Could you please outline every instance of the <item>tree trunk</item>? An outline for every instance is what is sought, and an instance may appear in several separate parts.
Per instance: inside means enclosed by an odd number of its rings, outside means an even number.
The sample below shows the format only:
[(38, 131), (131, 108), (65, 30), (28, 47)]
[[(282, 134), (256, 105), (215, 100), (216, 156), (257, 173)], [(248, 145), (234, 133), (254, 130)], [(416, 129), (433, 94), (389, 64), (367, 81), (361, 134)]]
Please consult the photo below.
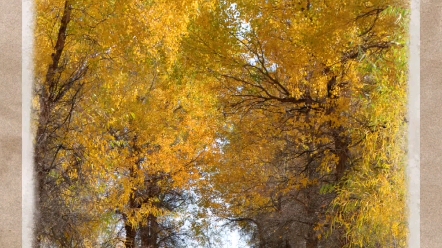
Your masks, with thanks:
[(347, 142), (345, 137), (340, 137), (340, 131), (337, 131), (337, 132), (333, 134), (333, 137), (335, 149), (335, 154), (338, 156), (339, 160), (336, 166), (336, 181), (338, 181), (343, 177), (345, 172), (347, 168), (347, 164), (349, 156), (348, 142)]
[(136, 230), (129, 224), (127, 223), (125, 224), (126, 238), (124, 243), (126, 248), (132, 248), (137, 247), (134, 245), (136, 245), (135, 241), (136, 235)]
[[(45, 210), (43, 204), (45, 202), (47, 193), (48, 174), (54, 169), (54, 162), (57, 157), (60, 147), (54, 148), (56, 137), (54, 126), (60, 121), (51, 115), (56, 104), (58, 104), (60, 99), (53, 99), (56, 84), (59, 83), (59, 79), (54, 76), (59, 69), (59, 62), (64, 49), (67, 34), (66, 30), (69, 23), (72, 9), (68, 0), (65, 3), (56, 44), (52, 58), (52, 63), (48, 65), (48, 70), (45, 76), (45, 80), (39, 93), (40, 108), (38, 118), (38, 123), (35, 140), (34, 157), (34, 170), (36, 177), (36, 190), (35, 194), (36, 214), (36, 219), (34, 231), (34, 247), (40, 247), (41, 243), (41, 237), (47, 235), (47, 226), (44, 225), (52, 226), (51, 221), (41, 213)], [(54, 187), (52, 185), (48, 187)]]
[(142, 248), (157, 248), (159, 247), (158, 242), (158, 236), (160, 229), (157, 219), (154, 215), (150, 214), (148, 218), (148, 222), (147, 225), (142, 227), (140, 231), (141, 241)]
[(314, 187), (309, 189), (310, 192), (306, 192), (307, 194), (308, 207), (307, 208), (307, 214), (309, 221), (313, 224), (309, 224), (308, 227), (306, 241), (306, 248), (317, 248), (318, 246), (318, 240), (316, 235), (316, 231), (314, 229), (315, 225), (319, 220), (317, 214), (318, 210), (319, 212), (318, 205), (319, 195), (315, 193), (316, 187)]

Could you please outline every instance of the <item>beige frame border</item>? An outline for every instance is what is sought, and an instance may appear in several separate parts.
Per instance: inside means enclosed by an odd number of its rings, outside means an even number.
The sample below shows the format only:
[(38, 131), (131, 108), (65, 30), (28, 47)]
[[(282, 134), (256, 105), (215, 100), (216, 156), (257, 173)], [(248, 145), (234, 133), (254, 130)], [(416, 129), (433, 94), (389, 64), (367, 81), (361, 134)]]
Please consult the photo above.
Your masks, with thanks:
[(441, 153), (442, 149), (441, 109), (442, 89), (442, 49), (440, 49), (439, 43), (442, 36), (442, 1), (438, 0), (421, 0), (421, 33), (422, 33), (420, 58), (421, 62), (421, 67), (420, 79), (422, 83), (420, 89), (421, 96), (420, 103), (422, 107), (420, 112), (421, 122), (420, 131), (421, 129), (421, 138), (420, 154), (421, 158), (420, 175), (421, 183), (420, 204), (420, 238), (421, 246), (430, 248), (437, 247), (442, 247), (442, 175), (441, 171), (442, 159)]
[(22, 170), (21, 166), (22, 128), (22, 115), (21, 111), (22, 103), (21, 92), (22, 88), (21, 79), (21, 74), (22, 64), (21, 57), (22, 53), (21, 48), (21, 1), (8, 0), (4, 0), (0, 2), (0, 66), (0, 156), (2, 159), (0, 166), (0, 213), (1, 217), (0, 228), (0, 247), (20, 247), (21, 241), (21, 217), (22, 213), (21, 206), (21, 194), (22, 190), (21, 183)]

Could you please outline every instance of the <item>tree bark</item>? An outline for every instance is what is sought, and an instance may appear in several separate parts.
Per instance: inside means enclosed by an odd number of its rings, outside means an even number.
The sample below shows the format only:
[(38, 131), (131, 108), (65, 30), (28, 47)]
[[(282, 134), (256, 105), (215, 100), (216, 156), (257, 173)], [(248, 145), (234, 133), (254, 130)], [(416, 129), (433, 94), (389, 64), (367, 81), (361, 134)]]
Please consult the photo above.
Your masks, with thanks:
[(340, 132), (338, 131), (333, 134), (333, 138), (335, 146), (335, 154), (338, 156), (339, 160), (336, 166), (336, 181), (338, 181), (343, 177), (345, 172), (347, 168), (347, 164), (349, 156), (348, 142), (346, 142), (345, 137), (340, 137)]
[(40, 108), (38, 115), (38, 124), (35, 137), (36, 141), (34, 153), (34, 160), (36, 179), (36, 198), (35, 202), (36, 206), (36, 225), (34, 233), (34, 247), (40, 246), (42, 236), (46, 232), (45, 223), (52, 220), (43, 221), (41, 220), (46, 217), (41, 214), (43, 208), (42, 204), (45, 200), (46, 196), (46, 190), (47, 176), (54, 166), (53, 165), (61, 146), (56, 147), (55, 142), (57, 135), (55, 134), (57, 123), (60, 121), (51, 115), (57, 102), (52, 96), (55, 94), (55, 85), (58, 83), (55, 74), (59, 69), (59, 62), (65, 46), (66, 34), (66, 30), (69, 23), (72, 9), (68, 1), (66, 0), (57, 39), (57, 42), (52, 55), (52, 61), (45, 76), (45, 80), (42, 86), (39, 94)]
[(136, 247), (136, 232), (137, 232), (130, 224), (126, 222), (125, 227), (126, 234), (126, 238), (124, 243), (126, 248), (132, 248)]
[(151, 214), (150, 214), (148, 218), (148, 222), (146, 226), (142, 227), (140, 231), (141, 241), (142, 248), (158, 248), (159, 246), (158, 241), (158, 237), (160, 229), (159, 225), (157, 221), (157, 217)]

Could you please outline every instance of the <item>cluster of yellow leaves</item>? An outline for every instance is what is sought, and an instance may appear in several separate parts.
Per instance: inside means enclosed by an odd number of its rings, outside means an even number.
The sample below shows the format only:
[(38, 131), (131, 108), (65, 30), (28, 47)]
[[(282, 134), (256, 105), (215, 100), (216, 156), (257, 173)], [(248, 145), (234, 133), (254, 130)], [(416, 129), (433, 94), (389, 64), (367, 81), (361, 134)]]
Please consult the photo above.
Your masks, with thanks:
[[(183, 191), (190, 188), (192, 184), (200, 178), (196, 164), (210, 151), (216, 124), (214, 113), (209, 110), (215, 101), (206, 92), (205, 86), (195, 79), (192, 72), (181, 65), (185, 61), (179, 56), (181, 40), (186, 36), (188, 23), (197, 15), (198, 9), (205, 5), (204, 1), (192, 0), (180, 1), (118, 1), (66, 0), (72, 12), (67, 31), (67, 41), (63, 53), (62, 61), (65, 65), (62, 77), (67, 76), (82, 64), (88, 67), (88, 74), (82, 78), (83, 91), (70, 120), (71, 131), (64, 135), (66, 146), (83, 149), (81, 176), (87, 178), (89, 199), (95, 199), (88, 203), (91, 210), (102, 214), (118, 211), (127, 216), (127, 222), (134, 227), (139, 226), (149, 215), (160, 216), (167, 213), (158, 203), (160, 195), (169, 190)], [(37, 15), (35, 56), (37, 88), (43, 83), (56, 41), (65, 0), (39, 0), (36, 4)], [(63, 170), (70, 170), (70, 178), (77, 179), (79, 172), (67, 151), (62, 151)], [(159, 187), (162, 191), (141, 200), (141, 207), (134, 207), (137, 192), (150, 191), (150, 187)], [(66, 201), (78, 200), (72, 193), (66, 195)], [(155, 177), (159, 178), (151, 185), (145, 183)], [(93, 238), (92, 232), (85, 232), (85, 237)]]
[[(355, 156), (351, 164), (355, 169), (352, 187), (345, 184), (339, 189), (335, 204), (340, 205), (350, 215), (359, 216), (361, 221), (337, 215), (336, 219), (345, 229), (352, 244), (357, 244), (363, 239), (363, 244), (370, 245), (378, 241), (382, 244), (390, 244), (386, 237), (394, 237), (398, 245), (403, 245), (406, 229), (402, 222), (393, 221), (393, 215), (382, 213), (381, 208), (395, 209), (395, 214), (405, 217), (404, 206), (391, 199), (403, 199), (405, 191), (403, 177), (403, 152), (392, 148), (401, 135), (398, 130), (404, 112), (396, 103), (404, 103), (405, 77), (398, 74), (404, 67), (398, 65), (397, 55), (405, 53), (403, 48), (394, 46), (404, 41), (393, 33), (403, 34), (402, 22), (396, 21), (406, 13), (399, 13), (407, 5), (402, 1), (361, 1), (351, 0), (342, 2), (318, 1), (242, 1), (225, 2), (225, 7), (200, 16), (190, 34), (194, 40), (200, 41), (202, 45), (189, 44), (194, 48), (193, 61), (203, 71), (215, 76), (220, 82), (218, 87), (229, 125), (222, 133), (228, 142), (223, 146), (223, 157), (215, 164), (213, 184), (236, 216), (253, 216), (255, 210), (265, 209), (275, 195), (287, 193), (318, 184), (315, 180), (301, 173), (293, 173), (293, 169), (301, 160), (290, 160), (292, 172), (281, 161), (280, 156), (291, 157), (283, 151), (312, 150), (310, 157), (318, 155), (314, 150), (336, 143), (333, 131), (352, 141), (348, 146), (353, 145), (349, 152)], [(325, 150), (321, 155), (321, 164), (317, 170), (323, 175), (333, 175), (340, 160), (336, 152)], [(291, 104), (310, 97), (315, 103), (308, 106), (319, 110), (297, 118), (289, 117)], [(364, 195), (366, 210), (359, 210), (346, 192), (359, 192)], [(374, 163), (383, 168), (383, 172), (394, 167), (388, 176), (360, 170)], [(363, 77), (368, 73), (360, 68), (372, 64), (376, 64), (370, 75), (377, 81), (377, 86), (369, 85)], [(374, 238), (367, 230), (380, 230), (384, 228), (395, 230), (393, 234), (385, 233)], [(334, 75), (341, 85), (328, 92), (328, 87)], [(393, 50), (381, 56), (390, 63), (379, 63), (382, 46)], [(356, 238), (357, 227), (361, 225), (365, 228), (360, 237)], [(382, 129), (383, 124), (388, 126), (381, 131), (369, 128)], [(216, 40), (211, 37), (214, 33), (218, 34)], [(393, 102), (391, 97), (396, 94), (397, 98)], [(207, 28), (200, 29), (206, 23)]]
[(359, 151), (363, 155), (360, 165), (348, 174), (344, 184), (338, 190), (338, 196), (333, 202), (336, 212), (334, 222), (345, 227), (349, 247), (370, 247), (379, 244), (390, 247), (406, 247), (407, 232), (406, 183), (406, 155), (406, 126), (404, 120), (406, 113), (407, 81), (406, 73), (407, 57), (405, 48), (395, 48), (384, 56), (370, 60), (365, 61), (361, 67), (363, 72), (371, 72), (377, 80), (375, 90), (371, 91), (369, 96), (363, 96), (364, 107), (366, 111), (362, 113), (370, 122), (374, 126), (378, 127), (375, 131), (366, 133), (365, 139)]

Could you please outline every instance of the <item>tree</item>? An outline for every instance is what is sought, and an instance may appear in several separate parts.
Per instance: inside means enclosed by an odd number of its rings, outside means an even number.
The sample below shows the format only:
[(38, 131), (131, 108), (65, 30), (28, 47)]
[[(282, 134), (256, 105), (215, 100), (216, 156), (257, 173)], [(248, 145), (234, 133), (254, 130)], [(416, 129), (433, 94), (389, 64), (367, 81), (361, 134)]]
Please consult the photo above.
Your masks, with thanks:
[[(186, 34), (186, 24), (196, 13), (197, 1), (162, 1), (140, 3), (136, 1), (120, 1), (97, 3), (87, 1), (37, 2), (36, 62), (38, 66), (36, 72), (37, 101), (36, 169), (38, 174), (40, 200), (38, 204), (41, 220), (37, 229), (36, 245), (81, 246), (93, 246), (102, 239), (111, 222), (115, 226), (115, 216), (121, 216), (125, 229), (124, 235), (118, 237), (117, 230), (111, 231), (114, 241), (124, 237), (127, 246), (134, 246), (136, 235), (140, 235), (143, 245), (158, 247), (167, 237), (171, 237), (169, 225), (171, 215), (185, 198), (184, 192), (198, 176), (197, 163), (208, 150), (207, 145), (211, 143), (211, 125), (201, 108), (210, 106), (210, 99), (199, 94), (204, 90), (194, 91), (196, 86), (189, 74), (178, 78), (185, 68), (179, 68), (176, 62), (181, 37)], [(83, 220), (77, 218), (81, 215), (89, 217)], [(183, 21), (177, 23), (172, 21), (176, 18)]]
[[(227, 122), (221, 137), (225, 140), (222, 150), (223, 156), (212, 171), (213, 187), (229, 207), (219, 209), (220, 214), (235, 220), (252, 222), (257, 229), (259, 244), (264, 247), (280, 247), (279, 238), (286, 239), (285, 244), (296, 247), (303, 241), (306, 247), (340, 247), (355, 241), (343, 234), (349, 230), (343, 224), (327, 242), (320, 238), (326, 234), (321, 231), (330, 227), (328, 208), (335, 197), (343, 192), (347, 178), (366, 162), (360, 155), (372, 140), (367, 139), (367, 133), (376, 132), (382, 128), (382, 123), (373, 121), (367, 116), (368, 106), (360, 97), (368, 91), (363, 80), (365, 63), (377, 57), (388, 56), (389, 51), (400, 48), (400, 39), (389, 35), (391, 30), (399, 30), (397, 12), (404, 4), (400, 1), (381, 1), (366, 3), (351, 1), (331, 3), (322, 1), (307, 1), (296, 3), (285, 1), (238, 1), (220, 3), (216, 11), (207, 12), (199, 18), (192, 31), (193, 38), (187, 45), (192, 48), (193, 63), (202, 68), (201, 73), (210, 74), (219, 81), (218, 88)], [(279, 230), (290, 209), (299, 209), (290, 223), (299, 223), (283, 235)], [(288, 238), (297, 229), (301, 240), (295, 240)], [(274, 230), (278, 235), (274, 237), (262, 230)], [(336, 203), (345, 206), (347, 201)], [(206, 23), (204, 30), (201, 23)]]
[[(79, 52), (73, 56), (66, 51), (69, 48), (75, 51), (77, 47), (71, 47), (67, 41), (67, 30), (72, 18), (72, 5), (67, 1), (63, 4), (47, 5), (42, 3), (38, 6), (40, 11), (47, 11), (54, 22), (50, 23), (37, 14), (36, 47), (36, 98), (38, 103), (36, 112), (37, 122), (36, 126), (35, 155), (34, 161), (36, 166), (37, 184), (37, 203), (38, 215), (36, 221), (36, 245), (53, 241), (62, 246), (68, 246), (74, 243), (79, 234), (74, 226), (81, 226), (85, 220), (92, 217), (81, 210), (78, 205), (70, 203), (65, 199), (71, 197), (67, 192), (81, 185), (82, 178), (69, 176), (81, 168), (82, 163), (77, 160), (83, 156), (83, 150), (68, 145), (69, 132), (74, 129), (71, 125), (72, 116), (83, 94), (91, 57), (87, 54)], [(62, 163), (71, 164), (69, 168), (63, 167)], [(51, 30), (48, 25), (54, 25)], [(80, 187), (79, 192), (84, 189)]]

